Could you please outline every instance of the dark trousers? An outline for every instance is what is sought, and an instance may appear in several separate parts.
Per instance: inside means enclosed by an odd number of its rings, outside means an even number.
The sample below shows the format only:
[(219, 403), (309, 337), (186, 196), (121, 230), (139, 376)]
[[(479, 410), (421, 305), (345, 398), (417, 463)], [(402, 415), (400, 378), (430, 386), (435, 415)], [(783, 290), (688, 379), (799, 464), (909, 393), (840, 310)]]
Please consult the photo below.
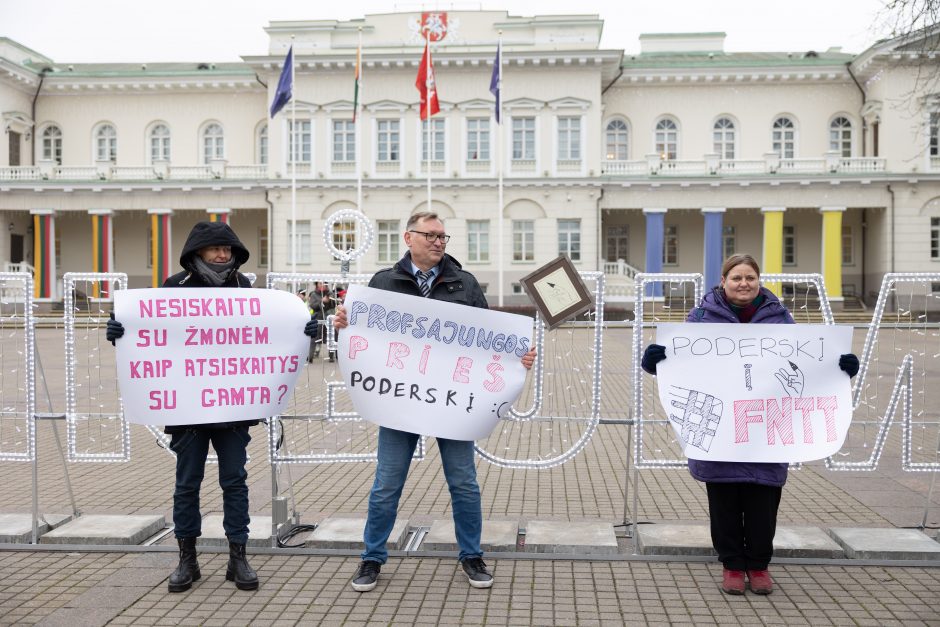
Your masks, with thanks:
[(205, 473), (205, 467), (210, 441), (218, 457), (219, 482), (223, 496), (223, 525), (226, 536), (233, 543), (248, 544), (249, 507), (246, 464), (247, 458), (246, 448), (251, 439), (247, 425), (218, 429), (206, 428), (188, 429), (184, 432), (172, 434), (170, 448), (177, 456), (176, 479), (174, 495), (173, 518), (176, 538), (192, 538), (201, 536), (200, 489)]
[(706, 486), (709, 504), (711, 535), (713, 544), (724, 567), (730, 570), (766, 570), (772, 557), (777, 514), (783, 488), (749, 483), (719, 483), (707, 482)]

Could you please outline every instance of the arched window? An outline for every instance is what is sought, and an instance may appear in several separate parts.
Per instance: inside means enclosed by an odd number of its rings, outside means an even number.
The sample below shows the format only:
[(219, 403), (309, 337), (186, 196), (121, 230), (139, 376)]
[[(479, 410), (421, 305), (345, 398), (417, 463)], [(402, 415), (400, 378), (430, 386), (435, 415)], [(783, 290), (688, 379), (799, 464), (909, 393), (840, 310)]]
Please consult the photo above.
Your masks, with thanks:
[(149, 137), (150, 155), (151, 163), (162, 160), (170, 160), (170, 133), (169, 128), (163, 123), (154, 125), (151, 129)]
[(42, 131), (42, 159), (55, 161), (56, 164), (61, 165), (62, 161), (62, 133), (60, 128), (55, 125), (49, 125)]
[(791, 159), (795, 157), (795, 126), (793, 122), (790, 118), (784, 116), (776, 119), (773, 124), (772, 137), (772, 151), (777, 153), (780, 158)]
[(220, 159), (224, 158), (224, 134), (221, 125), (214, 123), (210, 123), (203, 130), (202, 136), (203, 154), (202, 154), (204, 163), (208, 163), (213, 159)]
[(97, 128), (95, 135), (95, 142), (96, 148), (95, 150), (96, 160), (115, 162), (116, 160), (117, 146), (116, 141), (117, 137), (116, 130), (112, 124), (103, 124)]
[(267, 165), (268, 161), (268, 124), (263, 124), (258, 131), (257, 138), (257, 163), (261, 165)]
[(618, 119), (614, 119), (607, 124), (606, 131), (606, 160), (628, 160), (628, 129), (626, 123), (622, 120)]
[(850, 158), (852, 155), (852, 124), (850, 120), (842, 116), (834, 118), (831, 122), (829, 129), (830, 145), (829, 149), (832, 151), (838, 151), (841, 157)]
[(725, 160), (731, 160), (735, 159), (735, 148), (736, 132), (734, 122), (730, 119), (726, 117), (721, 117), (714, 123), (713, 132), (713, 152), (718, 154), (720, 159)]
[(665, 118), (656, 123), (655, 140), (656, 151), (663, 160), (675, 160), (677, 157), (678, 141), (678, 128), (676, 124), (672, 119)]

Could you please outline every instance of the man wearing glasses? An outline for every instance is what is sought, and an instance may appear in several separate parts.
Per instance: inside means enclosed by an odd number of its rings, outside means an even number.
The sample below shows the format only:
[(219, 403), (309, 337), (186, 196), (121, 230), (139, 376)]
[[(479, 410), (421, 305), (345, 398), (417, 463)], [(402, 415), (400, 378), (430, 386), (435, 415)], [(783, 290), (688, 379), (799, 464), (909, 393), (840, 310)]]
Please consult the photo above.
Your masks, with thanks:
[[(487, 309), (488, 304), (481, 287), (473, 275), (463, 269), (458, 261), (444, 252), (450, 237), (437, 213), (421, 212), (410, 216), (403, 237), (409, 251), (394, 267), (378, 271), (370, 282), (369, 287)], [(379, 426), (378, 453), (375, 480), (369, 496), (368, 516), (364, 531), (365, 548), (361, 555), (362, 560), (351, 583), (354, 590), (364, 592), (375, 588), (379, 573), (388, 556), (386, 544), (396, 519), (399, 501), (419, 435)], [(488, 588), (492, 586), (493, 578), (482, 559), (481, 539), (482, 515), (480, 490), (476, 478), (473, 442), (437, 438), (445, 476), (451, 495), (456, 537), (460, 551), (458, 557), (471, 587)], [(334, 320), (335, 329), (345, 328), (348, 324), (345, 308), (339, 305)], [(536, 354), (534, 348), (521, 358), (526, 369), (532, 368)]]

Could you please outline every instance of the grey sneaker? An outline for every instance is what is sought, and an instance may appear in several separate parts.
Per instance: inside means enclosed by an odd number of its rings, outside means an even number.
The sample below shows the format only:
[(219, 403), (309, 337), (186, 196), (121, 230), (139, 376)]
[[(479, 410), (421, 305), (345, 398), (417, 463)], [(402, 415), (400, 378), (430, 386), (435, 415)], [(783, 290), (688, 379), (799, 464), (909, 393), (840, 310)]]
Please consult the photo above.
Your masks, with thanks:
[(493, 583), (493, 576), (488, 572), (485, 562), (479, 557), (473, 557), (465, 559), (461, 563), (462, 567), (467, 576), (470, 586), (476, 588), (490, 588)]
[(355, 591), (362, 592), (370, 591), (376, 587), (378, 576), (382, 567), (379, 562), (368, 560), (363, 560), (360, 564), (351, 583), (352, 587)]

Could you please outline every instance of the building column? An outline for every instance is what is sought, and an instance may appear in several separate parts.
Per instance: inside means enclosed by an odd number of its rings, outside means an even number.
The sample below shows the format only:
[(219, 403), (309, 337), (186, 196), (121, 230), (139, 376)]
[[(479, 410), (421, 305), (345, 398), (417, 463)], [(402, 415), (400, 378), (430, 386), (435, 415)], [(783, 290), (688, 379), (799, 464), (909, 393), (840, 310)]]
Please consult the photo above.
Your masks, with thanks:
[(727, 210), (722, 207), (703, 207), (701, 210), (704, 216), (704, 248), (703, 271), (705, 282), (705, 290), (709, 289), (720, 284), (723, 255), (723, 213)]
[(830, 299), (842, 299), (842, 215), (847, 208), (843, 206), (825, 206), (819, 208), (822, 215), (822, 243), (821, 260), (822, 272), (827, 292)]
[[(88, 211), (91, 218), (92, 230), (92, 271), (96, 273), (108, 273), (113, 271), (113, 238), (112, 221), (113, 211), (108, 209), (93, 209)], [(102, 298), (106, 300), (112, 300), (113, 296), (109, 281), (97, 281), (92, 284), (92, 298)]]
[(33, 220), (34, 252), (34, 299), (48, 301), (56, 299), (55, 229), (55, 211), (51, 209), (35, 209), (30, 211)]
[(151, 242), (152, 280), (151, 287), (161, 287), (163, 283), (171, 274), (172, 255), (171, 251), (172, 235), (171, 227), (172, 209), (147, 209), (151, 219)]
[(211, 208), (205, 210), (209, 215), (209, 222), (222, 222), (226, 224), (229, 224), (231, 209), (227, 208)]
[[(667, 208), (644, 208), (643, 211), (646, 222), (646, 273), (661, 273), (663, 265), (664, 245), (664, 218)], [(661, 297), (663, 294), (662, 283), (647, 285), (646, 296), (652, 296)]]
[[(783, 263), (783, 219), (786, 207), (762, 207), (761, 212), (763, 216), (763, 239), (761, 269), (761, 273), (782, 273)], [(777, 281), (773, 283), (764, 283), (764, 286), (779, 296), (780, 292), (780, 285)]]

